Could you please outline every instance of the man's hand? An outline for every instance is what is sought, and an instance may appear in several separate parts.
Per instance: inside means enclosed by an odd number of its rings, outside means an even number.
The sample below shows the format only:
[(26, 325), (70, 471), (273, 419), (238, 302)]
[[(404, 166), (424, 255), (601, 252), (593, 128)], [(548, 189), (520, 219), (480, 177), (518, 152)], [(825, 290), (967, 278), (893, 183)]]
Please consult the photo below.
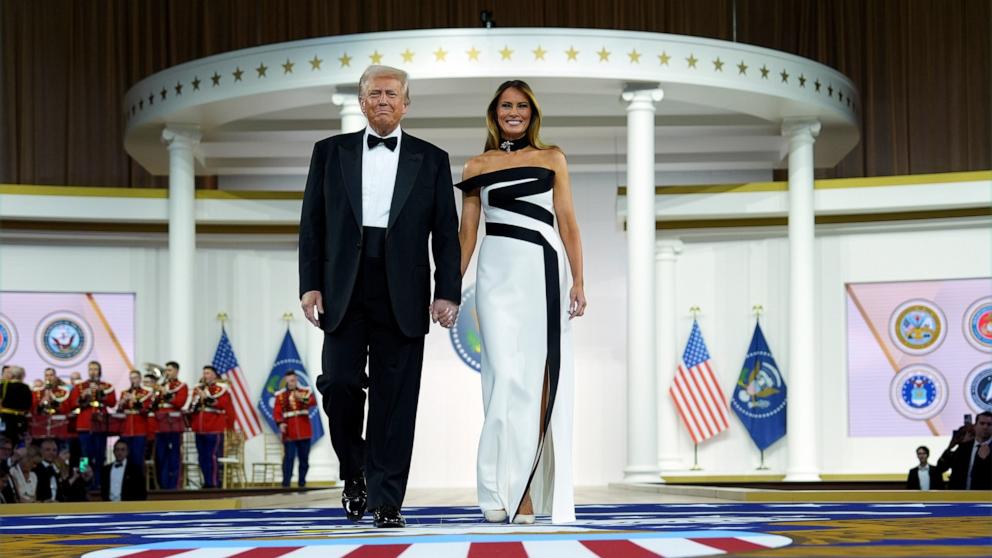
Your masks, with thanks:
[(430, 309), (432, 321), (439, 324), (445, 328), (449, 328), (453, 326), (457, 318), (459, 306), (456, 303), (442, 299), (436, 299), (432, 304)]
[(281, 432), (285, 434), (288, 428), (286, 423), (280, 423), (279, 426)]
[(322, 297), (320, 291), (313, 290), (305, 292), (301, 299), (301, 305), (305, 318), (316, 327), (320, 328), (319, 315), (324, 312)]

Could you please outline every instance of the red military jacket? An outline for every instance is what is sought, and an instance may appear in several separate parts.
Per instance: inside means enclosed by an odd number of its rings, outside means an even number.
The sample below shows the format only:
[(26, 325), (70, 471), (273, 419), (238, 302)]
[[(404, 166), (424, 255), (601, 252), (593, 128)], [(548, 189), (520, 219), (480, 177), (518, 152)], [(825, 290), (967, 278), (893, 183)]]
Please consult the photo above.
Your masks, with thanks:
[(108, 408), (114, 407), (117, 402), (115, 392), (112, 384), (103, 381), (93, 382), (86, 380), (74, 386), (62, 409), (64, 413), (74, 413), (78, 415), (76, 427), (79, 432), (87, 432), (91, 430), (92, 417), (95, 412), (106, 413)]
[[(117, 410), (125, 415), (124, 422), (120, 435), (125, 437), (138, 436), (147, 436), (147, 417), (153, 398), (153, 392), (142, 387), (132, 387), (122, 392), (121, 400)], [(126, 396), (126, 394), (132, 394), (131, 398)]]
[(191, 409), (193, 413), (192, 424), (192, 431), (202, 434), (213, 433), (222, 433), (228, 429), (232, 429), (236, 419), (232, 400), (226, 383), (217, 382), (208, 385), (204, 388), (208, 395), (199, 398)]
[(289, 441), (308, 439), (312, 438), (312, 433), (309, 410), (316, 406), (316, 400), (310, 388), (298, 388), (292, 391), (286, 389), (280, 390), (275, 394), (274, 419), (278, 425), (287, 424), (286, 428), (282, 433), (283, 439)]
[(159, 414), (178, 411), (184, 407), (188, 398), (189, 390), (188, 385), (177, 379), (168, 380), (159, 392), (157, 397), (156, 414)]
[(32, 406), (32, 413), (36, 415), (54, 415), (59, 413), (71, 392), (64, 386), (58, 384), (50, 389), (51, 396), (46, 402), (45, 397), (46, 389), (32, 390), (32, 395), (33, 399)]

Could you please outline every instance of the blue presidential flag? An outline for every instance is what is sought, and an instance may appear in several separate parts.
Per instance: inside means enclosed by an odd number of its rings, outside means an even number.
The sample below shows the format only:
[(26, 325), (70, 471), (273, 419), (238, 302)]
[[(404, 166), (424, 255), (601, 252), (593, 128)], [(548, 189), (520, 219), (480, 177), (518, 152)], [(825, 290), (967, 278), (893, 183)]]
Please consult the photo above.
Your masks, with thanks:
[(749, 348), (731, 400), (731, 406), (758, 448), (763, 451), (786, 434), (786, 413), (787, 391), (786, 384), (769, 348), (759, 324), (756, 325)]
[[(264, 387), (258, 405), (260, 412), (273, 432), (279, 434), (280, 430), (273, 417), (276, 392), (284, 387), (283, 377), (290, 370), (296, 371), (299, 387), (311, 387), (308, 376), (293, 339), (289, 330), (287, 329), (279, 351)], [(310, 410), (310, 418), (312, 429), (312, 435), (311, 442), (314, 443), (324, 435), (320, 419), (319, 411), (316, 407)]]

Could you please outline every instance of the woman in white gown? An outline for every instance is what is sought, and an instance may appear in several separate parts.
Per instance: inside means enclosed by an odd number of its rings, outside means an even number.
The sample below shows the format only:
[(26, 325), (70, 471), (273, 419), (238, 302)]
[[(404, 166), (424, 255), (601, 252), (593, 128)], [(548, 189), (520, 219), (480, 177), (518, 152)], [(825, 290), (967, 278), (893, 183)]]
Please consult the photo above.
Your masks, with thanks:
[(482, 387), (485, 418), (478, 449), (477, 480), (479, 504), (488, 522), (532, 523), (536, 514), (550, 514), (553, 524), (574, 521), (571, 451), (574, 382), (570, 319), (583, 315), (586, 308), (580, 235), (575, 217), (566, 160), (561, 150), (540, 141), (540, 109), (527, 83), (516, 80), (501, 84), (487, 110), (488, 136), (484, 153), (467, 161), (459, 188), (464, 191), (460, 235), (463, 276), (475, 250), (481, 213), (485, 214), (486, 230), (478, 258), (476, 299), (482, 344)]

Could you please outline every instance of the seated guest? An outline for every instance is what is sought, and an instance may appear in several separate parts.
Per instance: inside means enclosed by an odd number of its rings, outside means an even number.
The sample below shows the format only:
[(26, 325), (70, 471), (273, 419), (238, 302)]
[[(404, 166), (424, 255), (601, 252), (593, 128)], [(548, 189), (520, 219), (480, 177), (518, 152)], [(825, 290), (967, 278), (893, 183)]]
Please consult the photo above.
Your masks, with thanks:
[(77, 468), (67, 466), (62, 469), (61, 493), (64, 502), (84, 502), (89, 501), (88, 487), (92, 482), (93, 471), (90, 468), (81, 473)]
[(147, 499), (145, 480), (142, 468), (142, 462), (128, 459), (128, 446), (126, 442), (119, 440), (114, 444), (113, 452), (115, 460), (102, 469), (102, 477), (100, 486), (102, 501), (126, 501), (143, 500)]
[(937, 490), (945, 488), (942, 475), (943, 471), (928, 463), (930, 452), (926, 446), (921, 446), (917, 448), (916, 453), (919, 462), (918, 466), (912, 468), (909, 472), (906, 483), (906, 489), (911, 490)]
[(10, 476), (10, 469), (5, 461), (0, 461), (0, 504), (18, 503), (16, 488), (14, 487), (13, 482)]
[(34, 470), (38, 480), (37, 495), (37, 502), (53, 502), (60, 501), (62, 495), (60, 489), (61, 476), (57, 464), (59, 460), (57, 442), (53, 439), (44, 439), (40, 445), (41, 460)]
[(14, 466), (16, 462), (14, 458), (13, 443), (8, 437), (3, 434), (0, 434), (0, 465), (5, 465), (9, 471)]
[(19, 459), (18, 466), (11, 469), (10, 474), (13, 479), (18, 501), (22, 503), (33, 503), (37, 501), (37, 493), (38, 479), (33, 470), (41, 460), (38, 448), (31, 446), (27, 446), (24, 456)]
[(941, 471), (950, 469), (951, 473), (948, 488), (955, 490), (992, 490), (992, 450), (989, 445), (992, 440), (992, 412), (986, 411), (977, 415), (974, 425), (967, 424), (955, 431), (948, 447), (938, 461), (937, 466)]

